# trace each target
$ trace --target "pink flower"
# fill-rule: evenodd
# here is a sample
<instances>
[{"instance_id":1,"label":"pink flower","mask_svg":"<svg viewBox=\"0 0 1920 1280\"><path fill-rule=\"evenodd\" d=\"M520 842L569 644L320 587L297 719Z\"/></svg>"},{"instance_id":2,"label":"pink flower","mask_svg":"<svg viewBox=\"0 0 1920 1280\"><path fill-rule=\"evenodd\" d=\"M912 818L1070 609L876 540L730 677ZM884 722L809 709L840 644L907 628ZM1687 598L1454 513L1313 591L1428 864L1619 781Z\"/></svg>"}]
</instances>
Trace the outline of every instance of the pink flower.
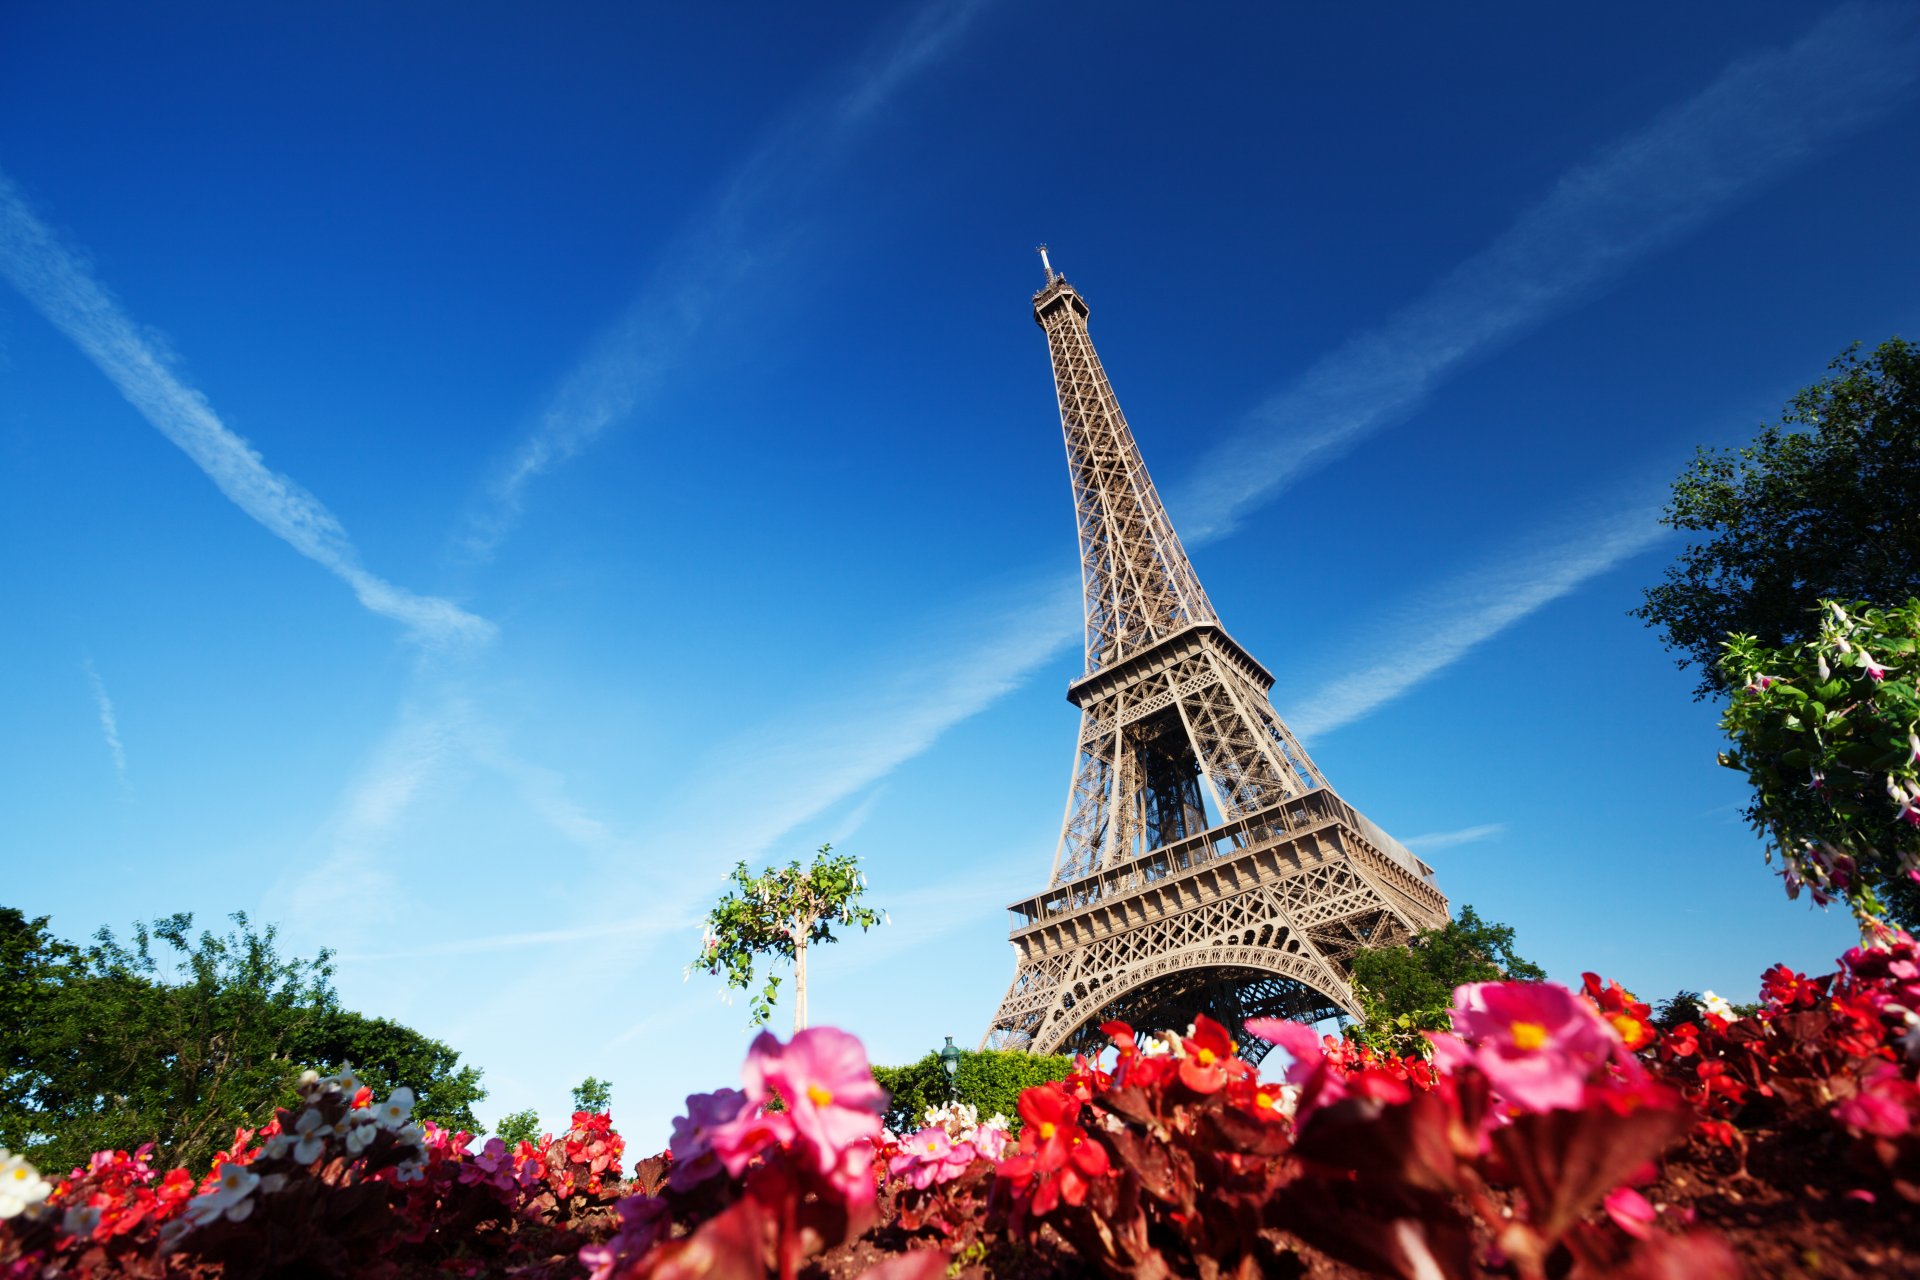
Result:
<instances>
[{"instance_id":1,"label":"pink flower","mask_svg":"<svg viewBox=\"0 0 1920 1280\"><path fill-rule=\"evenodd\" d=\"M722 1157L716 1153L713 1136L715 1130L733 1121L746 1110L747 1095L740 1090L722 1089L713 1093L689 1095L686 1100L688 1115L674 1118L669 1146L673 1159L669 1182L675 1190L684 1191L720 1172ZM742 1166L751 1155L751 1150L743 1155L735 1151ZM730 1170L738 1172L732 1164Z\"/></svg>"},{"instance_id":2,"label":"pink flower","mask_svg":"<svg viewBox=\"0 0 1920 1280\"><path fill-rule=\"evenodd\" d=\"M1657 1212L1641 1193L1629 1187L1622 1186L1609 1193L1602 1203L1609 1217L1628 1234L1640 1239L1646 1239L1656 1234L1653 1225L1657 1219Z\"/></svg>"},{"instance_id":3,"label":"pink flower","mask_svg":"<svg viewBox=\"0 0 1920 1280\"><path fill-rule=\"evenodd\" d=\"M886 1095L874 1079L860 1040L835 1028L821 1027L800 1031L786 1046L770 1033L763 1033L752 1045L744 1068L745 1106L733 1120L709 1129L712 1150L737 1178L755 1155L774 1144L791 1145L848 1200L871 1200L875 1193L871 1175L873 1143L881 1134ZM765 1105L778 1096L786 1110L766 1112Z\"/></svg>"},{"instance_id":4,"label":"pink flower","mask_svg":"<svg viewBox=\"0 0 1920 1280\"><path fill-rule=\"evenodd\" d=\"M1847 1126L1878 1137L1900 1138L1913 1128L1920 1109L1920 1086L1908 1080L1895 1064L1879 1061L1862 1080L1859 1092L1832 1108L1834 1117Z\"/></svg>"},{"instance_id":5,"label":"pink flower","mask_svg":"<svg viewBox=\"0 0 1920 1280\"><path fill-rule=\"evenodd\" d=\"M1508 982L1468 984L1456 989L1452 1017L1456 1035L1430 1033L1437 1063L1452 1070L1468 1064L1479 1068L1505 1103L1528 1112L1578 1108L1582 1103L1584 1086L1596 1068L1614 1057L1630 1070L1634 1069L1616 1032L1601 1019L1591 1005L1556 984Z\"/></svg>"},{"instance_id":6,"label":"pink flower","mask_svg":"<svg viewBox=\"0 0 1920 1280\"><path fill-rule=\"evenodd\" d=\"M1247 1032L1279 1047L1293 1059L1285 1074L1286 1083L1298 1086L1301 1091L1294 1112L1296 1123L1302 1123L1314 1110L1336 1102L1347 1094L1346 1076L1333 1068L1323 1048L1321 1039L1306 1025L1289 1020L1270 1018L1252 1018L1243 1023Z\"/></svg>"},{"instance_id":7,"label":"pink flower","mask_svg":"<svg viewBox=\"0 0 1920 1280\"><path fill-rule=\"evenodd\" d=\"M641 1194L625 1198L616 1205L622 1227L606 1244L584 1246L579 1253L579 1261L590 1270L589 1280L610 1280L628 1264L634 1263L671 1234L671 1215L665 1200Z\"/></svg>"},{"instance_id":8,"label":"pink flower","mask_svg":"<svg viewBox=\"0 0 1920 1280\"><path fill-rule=\"evenodd\" d=\"M881 1118L887 1095L875 1081L863 1047L857 1038L830 1026L802 1030L784 1047L771 1033L763 1033L753 1045L743 1073L749 1098L762 1102L774 1091L785 1101L795 1135L812 1145L820 1172L829 1172L844 1152L856 1146L869 1146L882 1132Z\"/></svg>"},{"instance_id":9,"label":"pink flower","mask_svg":"<svg viewBox=\"0 0 1920 1280\"><path fill-rule=\"evenodd\" d=\"M1008 1130L991 1124L982 1124L975 1131L970 1141L978 1156L997 1162L1003 1156L1010 1137Z\"/></svg>"},{"instance_id":10,"label":"pink flower","mask_svg":"<svg viewBox=\"0 0 1920 1280\"><path fill-rule=\"evenodd\" d=\"M969 1142L954 1143L944 1130L938 1127L928 1127L901 1141L899 1154L889 1159L888 1170L891 1176L904 1179L914 1188L923 1190L930 1186L951 1181L965 1172L977 1156L975 1146Z\"/></svg>"}]
</instances>

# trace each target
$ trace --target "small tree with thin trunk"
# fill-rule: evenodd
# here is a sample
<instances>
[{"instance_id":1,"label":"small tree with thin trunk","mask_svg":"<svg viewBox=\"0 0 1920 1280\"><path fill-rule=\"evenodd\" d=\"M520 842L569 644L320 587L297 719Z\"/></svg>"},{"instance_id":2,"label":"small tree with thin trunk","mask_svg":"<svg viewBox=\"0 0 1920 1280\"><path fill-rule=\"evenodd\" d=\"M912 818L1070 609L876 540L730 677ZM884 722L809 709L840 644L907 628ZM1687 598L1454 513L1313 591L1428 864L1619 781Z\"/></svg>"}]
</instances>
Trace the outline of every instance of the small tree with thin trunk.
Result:
<instances>
[{"instance_id":1,"label":"small tree with thin trunk","mask_svg":"<svg viewBox=\"0 0 1920 1280\"><path fill-rule=\"evenodd\" d=\"M745 861L738 863L730 878L731 887L707 915L701 950L688 969L700 968L716 976L725 974L729 988L751 989L758 957L789 960L795 972L794 1031L807 1027L807 957L810 946L833 942L835 925L859 926L863 931L883 921L883 913L858 901L867 885L853 855L833 853L830 845L823 845L808 868L796 861L752 876ZM769 966L762 989L751 996L752 1026L769 1021L781 979Z\"/></svg>"}]
</instances>

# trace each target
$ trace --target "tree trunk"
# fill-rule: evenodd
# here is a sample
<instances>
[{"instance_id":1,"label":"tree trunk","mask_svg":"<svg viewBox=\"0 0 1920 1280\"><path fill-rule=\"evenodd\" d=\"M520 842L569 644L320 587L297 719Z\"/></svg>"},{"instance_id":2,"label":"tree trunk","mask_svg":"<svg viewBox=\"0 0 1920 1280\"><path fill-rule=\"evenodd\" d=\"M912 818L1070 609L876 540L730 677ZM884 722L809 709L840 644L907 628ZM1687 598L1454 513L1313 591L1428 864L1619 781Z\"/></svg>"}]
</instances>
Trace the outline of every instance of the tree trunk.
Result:
<instances>
[{"instance_id":1,"label":"tree trunk","mask_svg":"<svg viewBox=\"0 0 1920 1280\"><path fill-rule=\"evenodd\" d=\"M796 1034L807 1028L807 933L803 930L795 934L795 985L794 1030Z\"/></svg>"}]
</instances>

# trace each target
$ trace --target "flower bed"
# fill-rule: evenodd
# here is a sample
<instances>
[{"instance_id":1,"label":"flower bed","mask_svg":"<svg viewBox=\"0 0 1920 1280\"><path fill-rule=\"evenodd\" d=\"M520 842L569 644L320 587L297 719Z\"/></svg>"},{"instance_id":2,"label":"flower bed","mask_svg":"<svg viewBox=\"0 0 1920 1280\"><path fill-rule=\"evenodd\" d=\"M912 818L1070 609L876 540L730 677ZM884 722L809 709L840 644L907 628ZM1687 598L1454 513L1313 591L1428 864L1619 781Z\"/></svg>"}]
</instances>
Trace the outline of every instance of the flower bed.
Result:
<instances>
[{"instance_id":1,"label":"flower bed","mask_svg":"<svg viewBox=\"0 0 1920 1280\"><path fill-rule=\"evenodd\" d=\"M1113 1051L1019 1097L1020 1136L961 1107L938 1108L915 1134L883 1133L884 1100L858 1040L828 1027L753 1042L739 1087L691 1097L667 1150L625 1175L609 1116L578 1112L566 1133L516 1147L411 1123L407 1090L378 1102L349 1075L304 1080L300 1105L247 1132L202 1176L153 1169L149 1151L103 1152L56 1184L0 1152L0 1275L25 1276L312 1276L741 1277L874 1274L888 1280L949 1275L1546 1277L1920 1274L1909 1218L1920 1198L1920 950L1906 934L1884 933L1824 978L1771 969L1758 1013L1740 1019L1724 1008L1667 1031L1653 1025L1646 1004L1591 974L1579 993L1549 984L1482 983L1456 991L1452 1032L1432 1034L1433 1059L1380 1056L1291 1023L1254 1019L1243 1030L1286 1051L1285 1079L1263 1079L1240 1058L1232 1030L1201 1017L1183 1036L1108 1025Z\"/></svg>"}]
</instances>

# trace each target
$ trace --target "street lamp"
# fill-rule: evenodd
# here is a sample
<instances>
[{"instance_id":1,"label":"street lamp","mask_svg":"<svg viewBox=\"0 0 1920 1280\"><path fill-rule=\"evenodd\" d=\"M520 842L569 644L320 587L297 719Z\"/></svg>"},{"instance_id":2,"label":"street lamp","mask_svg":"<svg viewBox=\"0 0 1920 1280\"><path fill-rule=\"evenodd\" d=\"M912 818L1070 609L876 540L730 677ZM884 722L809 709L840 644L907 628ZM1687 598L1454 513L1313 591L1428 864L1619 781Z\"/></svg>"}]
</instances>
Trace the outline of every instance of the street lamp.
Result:
<instances>
[{"instance_id":1,"label":"street lamp","mask_svg":"<svg viewBox=\"0 0 1920 1280\"><path fill-rule=\"evenodd\" d=\"M950 1100L957 1100L957 1079L961 1058L961 1051L956 1048L953 1042L953 1036L945 1036L946 1042L945 1047L939 1051L938 1056L948 1081Z\"/></svg>"}]
</instances>

